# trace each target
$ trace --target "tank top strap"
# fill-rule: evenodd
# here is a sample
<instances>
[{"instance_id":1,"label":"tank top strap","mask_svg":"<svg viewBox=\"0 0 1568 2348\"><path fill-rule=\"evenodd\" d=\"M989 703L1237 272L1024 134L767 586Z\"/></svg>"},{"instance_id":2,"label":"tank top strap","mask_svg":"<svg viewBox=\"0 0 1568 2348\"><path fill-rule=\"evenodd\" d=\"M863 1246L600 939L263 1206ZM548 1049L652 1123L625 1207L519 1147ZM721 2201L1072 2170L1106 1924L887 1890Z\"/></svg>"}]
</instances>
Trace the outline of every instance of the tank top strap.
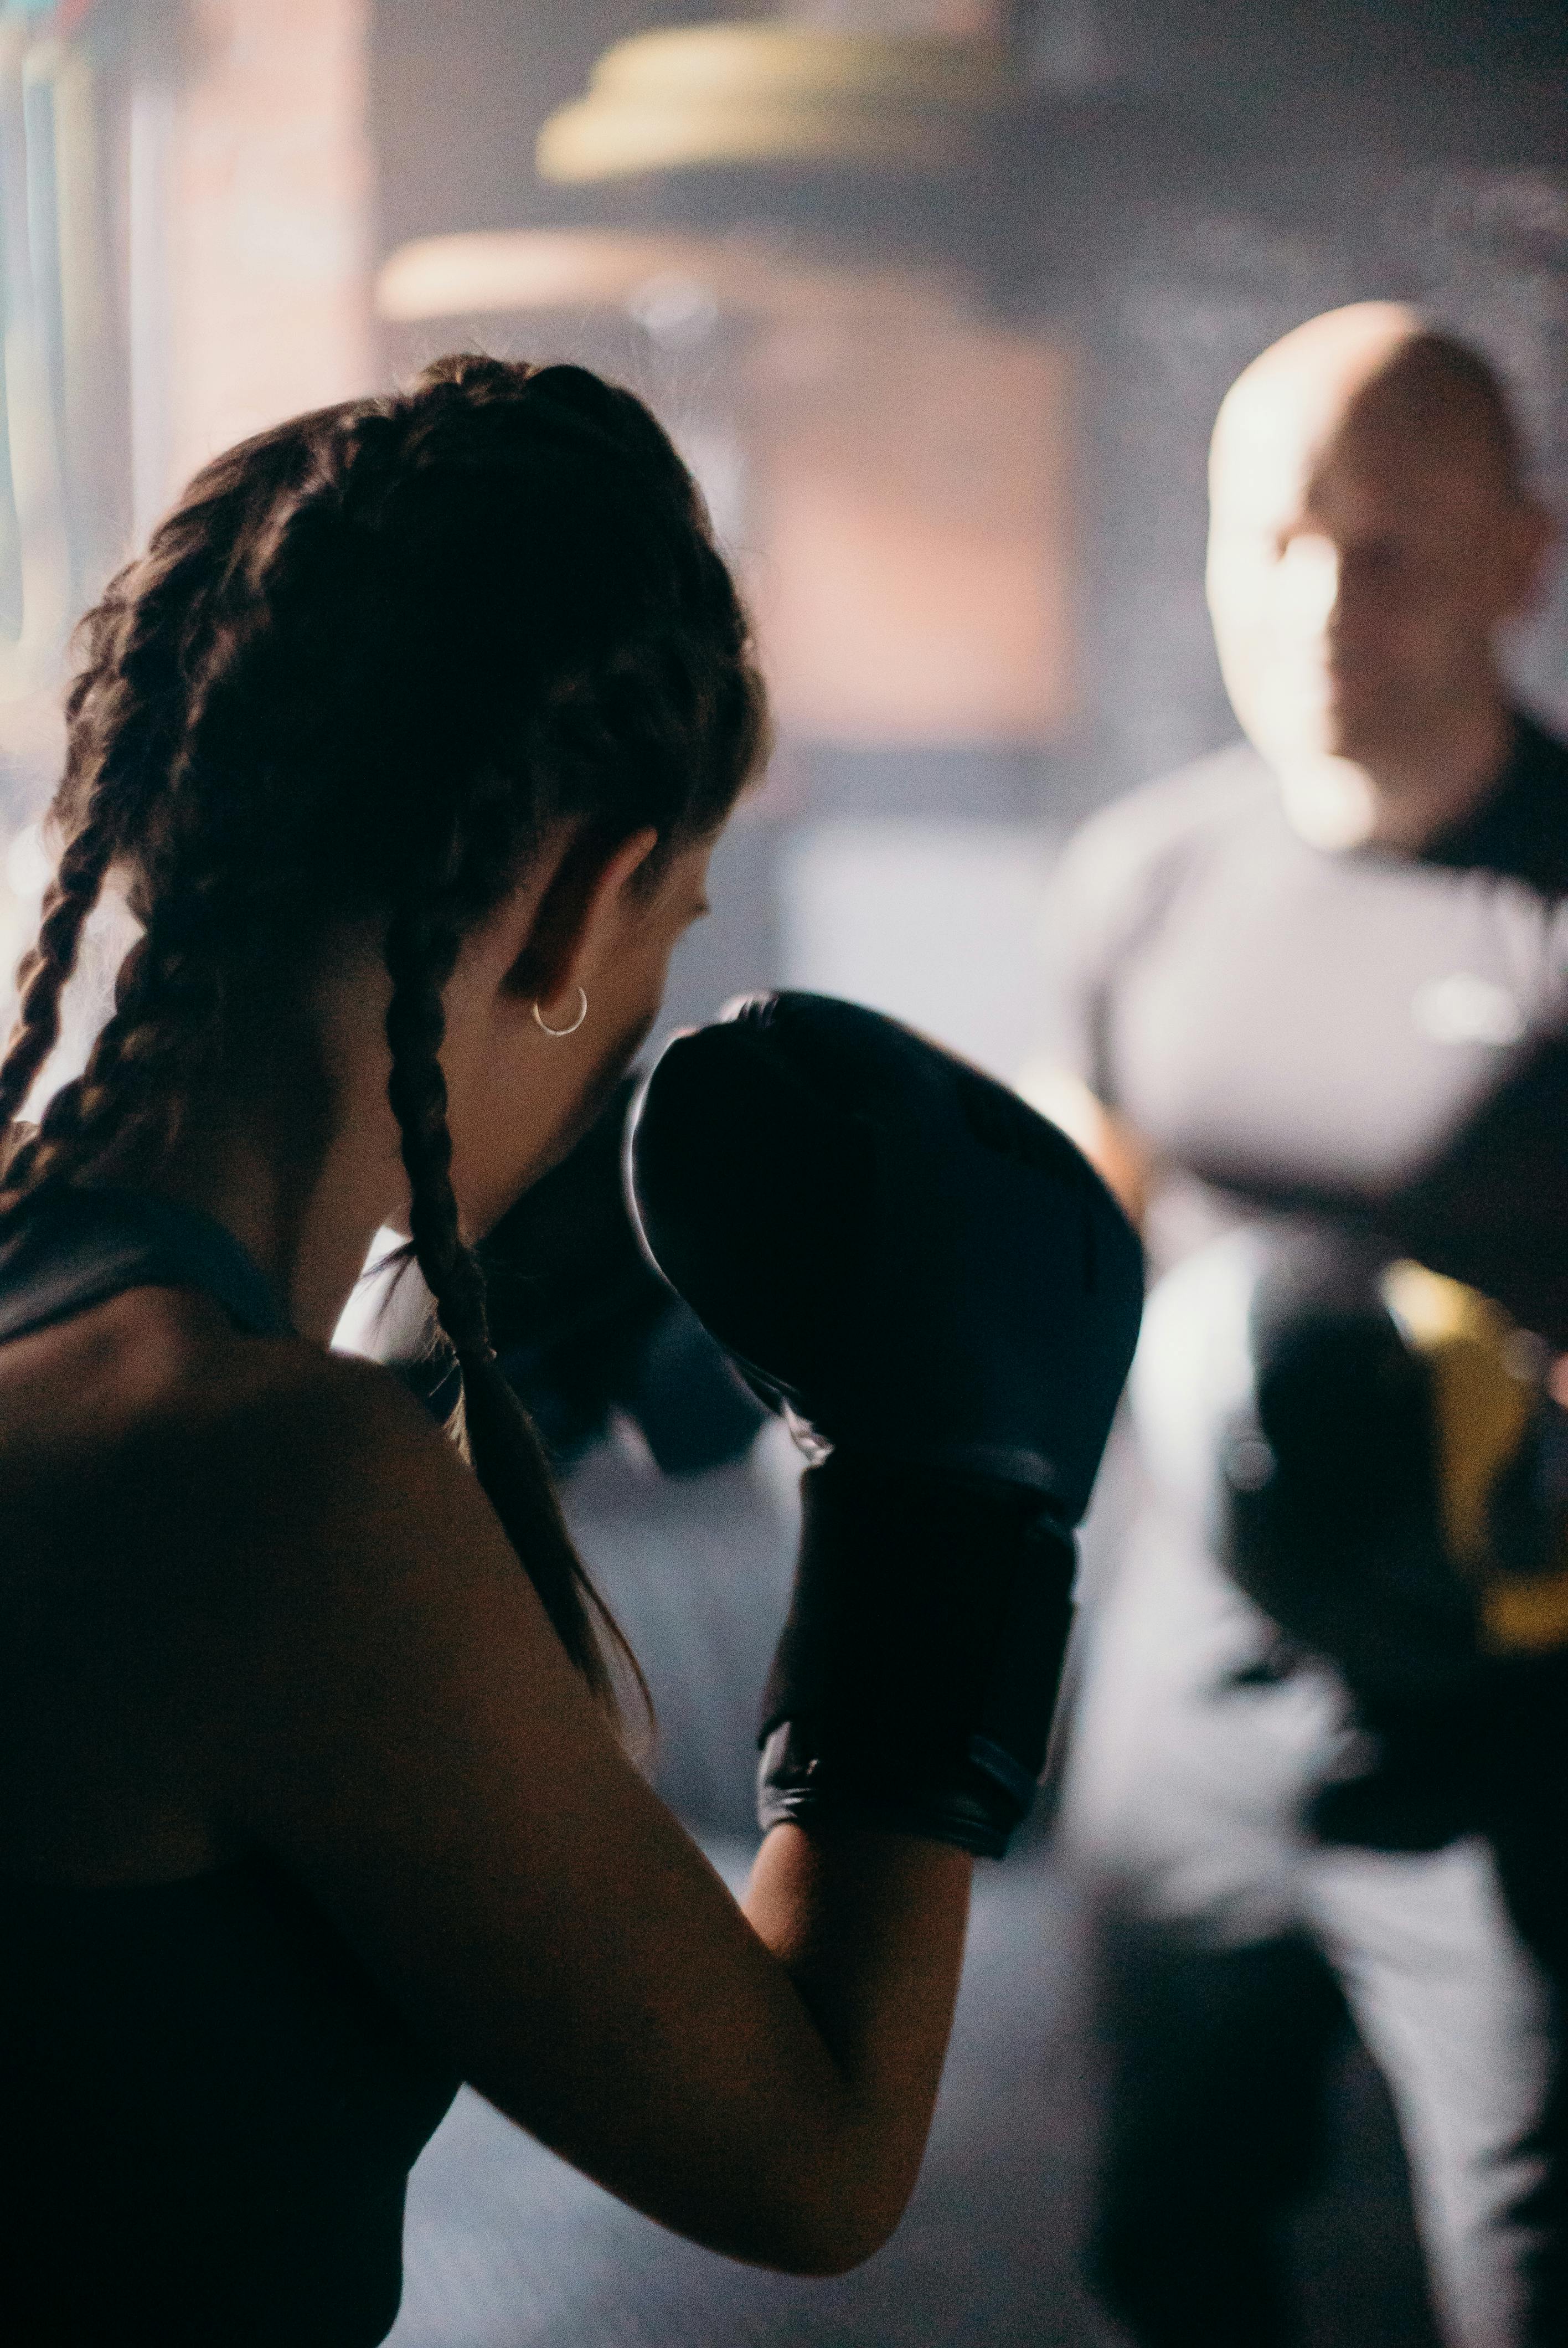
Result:
<instances>
[{"instance_id":1,"label":"tank top strap","mask_svg":"<svg viewBox=\"0 0 1568 2348\"><path fill-rule=\"evenodd\" d=\"M64 1189L40 1194L0 1222L0 1342L29 1333L138 1286L193 1288L213 1296L237 1327L251 1334L282 1336L293 1332L271 1282L227 1228L198 1210L147 1193L126 1189Z\"/></svg>"}]
</instances>

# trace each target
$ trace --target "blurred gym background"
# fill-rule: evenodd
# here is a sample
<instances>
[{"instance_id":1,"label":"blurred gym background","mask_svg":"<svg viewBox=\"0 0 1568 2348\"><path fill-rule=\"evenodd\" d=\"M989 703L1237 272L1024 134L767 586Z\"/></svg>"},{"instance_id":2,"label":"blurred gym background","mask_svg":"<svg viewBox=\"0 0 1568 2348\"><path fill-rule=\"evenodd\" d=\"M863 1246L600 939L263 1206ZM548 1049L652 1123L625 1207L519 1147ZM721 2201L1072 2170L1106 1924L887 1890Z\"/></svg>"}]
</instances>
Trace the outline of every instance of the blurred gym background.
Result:
<instances>
[{"instance_id":1,"label":"blurred gym background","mask_svg":"<svg viewBox=\"0 0 1568 2348\"><path fill-rule=\"evenodd\" d=\"M1215 404L1240 366L1299 319L1373 294L1419 299L1499 359L1522 406L1545 498L1568 510L1568 22L1557 0L810 0L723 23L686 0L9 0L0 6L0 1014L49 869L37 819L59 763L58 697L72 620L204 456L283 414L386 383L454 345L592 364L648 397L685 449L753 602L779 722L778 752L716 859L713 917L682 952L669 1017L703 1016L738 988L784 983L849 994L901 1014L1009 1079L1051 1046L1041 891L1055 846L1091 806L1232 736L1201 597L1204 451ZM864 2275L822 2289L749 2275L670 2243L466 2102L425 2160L415 2190L402 2348L578 2337L642 2343L1110 2343L1071 2274L1076 2199L1092 2153L1094 2047L1073 2013L1071 1906L1040 1852L983 1891L953 2071L922 2193L901 2237ZM727 1865L744 1860L750 1711L781 1606L790 1539L790 1472L775 1444L700 1479L663 1478L624 1424L577 1465L569 1499L581 1539L649 1663L662 1716L661 1782ZM1298 2226L1305 2340L1430 2342L1391 2133L1370 2074L1353 2063L1340 2084L1337 2179ZM1568 585L1514 646L1524 698L1568 725Z\"/></svg>"}]
</instances>

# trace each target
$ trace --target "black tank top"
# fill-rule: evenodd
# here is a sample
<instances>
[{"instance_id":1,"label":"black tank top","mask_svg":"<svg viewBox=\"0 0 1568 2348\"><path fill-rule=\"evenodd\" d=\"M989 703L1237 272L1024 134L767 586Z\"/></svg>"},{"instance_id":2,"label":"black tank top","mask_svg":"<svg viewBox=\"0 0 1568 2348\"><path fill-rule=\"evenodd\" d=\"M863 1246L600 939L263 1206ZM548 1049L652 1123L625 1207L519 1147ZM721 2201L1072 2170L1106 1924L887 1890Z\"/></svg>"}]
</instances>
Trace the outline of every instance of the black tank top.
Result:
<instances>
[{"instance_id":1,"label":"black tank top","mask_svg":"<svg viewBox=\"0 0 1568 2348\"><path fill-rule=\"evenodd\" d=\"M456 2093L458 2076L384 1999L329 1921L281 1869L259 1855L196 1877L160 1885L79 1889L0 1879L0 2337L27 2348L369 2348L392 2328L401 2293L401 2230L408 2170ZM8 1220L0 1237L0 1343L138 1286L184 1286L208 1292L251 1334L288 1334L288 1323L266 1281L229 1232L202 1215L147 1196L107 1191L46 1198Z\"/></svg>"}]
</instances>

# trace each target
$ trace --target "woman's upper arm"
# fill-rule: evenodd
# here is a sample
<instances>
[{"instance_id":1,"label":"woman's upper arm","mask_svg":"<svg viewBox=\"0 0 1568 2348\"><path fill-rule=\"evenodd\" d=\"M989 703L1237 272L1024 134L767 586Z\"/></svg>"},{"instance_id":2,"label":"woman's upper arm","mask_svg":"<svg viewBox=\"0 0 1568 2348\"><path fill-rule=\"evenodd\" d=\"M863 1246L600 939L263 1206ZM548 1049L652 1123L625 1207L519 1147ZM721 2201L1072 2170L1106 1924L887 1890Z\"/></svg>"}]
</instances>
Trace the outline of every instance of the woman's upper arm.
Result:
<instances>
[{"instance_id":1,"label":"woman's upper arm","mask_svg":"<svg viewBox=\"0 0 1568 2348\"><path fill-rule=\"evenodd\" d=\"M342 1386L302 1443L279 1431L260 1449L292 1472L271 1478L251 1515L245 1659L231 1715L231 1801L236 1820L306 1883L407 2013L453 2051L467 2076L510 2115L617 2193L677 2229L740 2255L790 2263L792 2162L805 2139L844 2133L846 2085L790 1982L689 1839L641 1779L571 1668L477 1485L416 1410L371 1371Z\"/></svg>"}]
</instances>

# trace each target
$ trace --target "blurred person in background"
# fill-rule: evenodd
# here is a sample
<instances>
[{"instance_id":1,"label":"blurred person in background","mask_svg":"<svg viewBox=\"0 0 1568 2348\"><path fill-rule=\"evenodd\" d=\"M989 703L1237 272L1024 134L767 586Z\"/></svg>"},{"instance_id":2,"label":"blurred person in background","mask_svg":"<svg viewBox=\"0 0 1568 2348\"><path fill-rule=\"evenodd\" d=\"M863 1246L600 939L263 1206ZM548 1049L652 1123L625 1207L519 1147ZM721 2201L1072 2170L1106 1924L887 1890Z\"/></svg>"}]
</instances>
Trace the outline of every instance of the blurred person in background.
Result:
<instances>
[{"instance_id":1,"label":"blurred person in background","mask_svg":"<svg viewBox=\"0 0 1568 2348\"><path fill-rule=\"evenodd\" d=\"M1391 2090L1440 2331L1458 2348L1562 2339L1557 2062L1565 1952L1560 1855L1568 1826L1564 1421L1550 1393L1550 1356L1568 1346L1568 750L1512 702L1498 660L1499 631L1532 603L1550 544L1504 391L1480 355L1399 305L1373 302L1315 318L1260 356L1225 398L1212 445L1208 597L1224 677L1246 742L1143 788L1086 824L1064 856L1056 893L1071 1073L1036 1096L1081 1138L1141 1220L1158 1272L1132 1391L1143 1503L1109 1588L1088 1619L1061 1811L1061 1845L1093 1888L1112 2096L1091 2264L1097 2286L1142 2342L1250 2348L1295 2336L1279 2255L1280 2219L1315 2173L1327 2067L1348 2012Z\"/></svg>"}]
</instances>

